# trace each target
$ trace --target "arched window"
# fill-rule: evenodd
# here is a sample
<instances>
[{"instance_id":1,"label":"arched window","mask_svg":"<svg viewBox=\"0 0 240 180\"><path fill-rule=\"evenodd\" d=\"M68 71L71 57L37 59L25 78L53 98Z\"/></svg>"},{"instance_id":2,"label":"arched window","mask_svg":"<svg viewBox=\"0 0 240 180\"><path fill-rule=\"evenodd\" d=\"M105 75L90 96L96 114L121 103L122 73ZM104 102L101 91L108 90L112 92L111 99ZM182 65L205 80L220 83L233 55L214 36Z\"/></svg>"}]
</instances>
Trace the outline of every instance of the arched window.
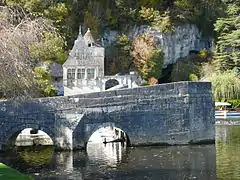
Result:
<instances>
[{"instance_id":1,"label":"arched window","mask_svg":"<svg viewBox=\"0 0 240 180\"><path fill-rule=\"evenodd\" d=\"M67 69L67 79L75 79L75 69L74 68L72 69Z\"/></svg>"},{"instance_id":2,"label":"arched window","mask_svg":"<svg viewBox=\"0 0 240 180\"><path fill-rule=\"evenodd\" d=\"M95 75L95 69L94 68L90 68L88 69L87 70L87 79L94 79Z\"/></svg>"},{"instance_id":3,"label":"arched window","mask_svg":"<svg viewBox=\"0 0 240 180\"><path fill-rule=\"evenodd\" d=\"M80 68L78 69L77 70L77 79L84 79L85 77L85 69L84 68Z\"/></svg>"},{"instance_id":4,"label":"arched window","mask_svg":"<svg viewBox=\"0 0 240 180\"><path fill-rule=\"evenodd\" d=\"M105 86L105 90L106 90L113 87L120 84L119 83L116 79L110 79L106 81Z\"/></svg>"}]
</instances>

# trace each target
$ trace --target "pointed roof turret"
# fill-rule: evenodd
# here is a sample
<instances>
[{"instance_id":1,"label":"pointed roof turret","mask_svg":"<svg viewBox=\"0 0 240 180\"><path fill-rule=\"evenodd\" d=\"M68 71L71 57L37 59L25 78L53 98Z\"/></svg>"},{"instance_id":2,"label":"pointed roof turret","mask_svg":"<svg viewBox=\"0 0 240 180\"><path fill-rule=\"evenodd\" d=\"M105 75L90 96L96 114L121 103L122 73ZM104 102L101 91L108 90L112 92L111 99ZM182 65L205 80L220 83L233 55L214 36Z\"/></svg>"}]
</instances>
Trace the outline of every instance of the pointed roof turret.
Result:
<instances>
[{"instance_id":1,"label":"pointed roof turret","mask_svg":"<svg viewBox=\"0 0 240 180\"><path fill-rule=\"evenodd\" d=\"M82 37L82 28L80 24L79 29L79 35L77 35Z\"/></svg>"},{"instance_id":2,"label":"pointed roof turret","mask_svg":"<svg viewBox=\"0 0 240 180\"><path fill-rule=\"evenodd\" d=\"M84 39L87 45L88 44L89 46L89 44L92 45L95 43L91 32L89 28L88 29L84 36Z\"/></svg>"}]
</instances>

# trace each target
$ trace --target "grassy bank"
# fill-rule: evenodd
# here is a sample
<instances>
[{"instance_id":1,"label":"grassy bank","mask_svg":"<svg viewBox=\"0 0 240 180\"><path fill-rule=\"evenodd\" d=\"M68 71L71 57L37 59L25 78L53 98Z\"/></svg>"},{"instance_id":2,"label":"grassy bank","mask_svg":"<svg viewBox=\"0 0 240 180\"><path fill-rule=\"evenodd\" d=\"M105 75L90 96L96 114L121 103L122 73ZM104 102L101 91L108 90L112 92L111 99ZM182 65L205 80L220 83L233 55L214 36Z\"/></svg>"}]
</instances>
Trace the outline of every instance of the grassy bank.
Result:
<instances>
[{"instance_id":1,"label":"grassy bank","mask_svg":"<svg viewBox=\"0 0 240 180\"><path fill-rule=\"evenodd\" d=\"M22 174L16 170L13 169L1 163L0 164L0 179L7 180L32 180L32 178L27 176L23 174Z\"/></svg>"}]
</instances>

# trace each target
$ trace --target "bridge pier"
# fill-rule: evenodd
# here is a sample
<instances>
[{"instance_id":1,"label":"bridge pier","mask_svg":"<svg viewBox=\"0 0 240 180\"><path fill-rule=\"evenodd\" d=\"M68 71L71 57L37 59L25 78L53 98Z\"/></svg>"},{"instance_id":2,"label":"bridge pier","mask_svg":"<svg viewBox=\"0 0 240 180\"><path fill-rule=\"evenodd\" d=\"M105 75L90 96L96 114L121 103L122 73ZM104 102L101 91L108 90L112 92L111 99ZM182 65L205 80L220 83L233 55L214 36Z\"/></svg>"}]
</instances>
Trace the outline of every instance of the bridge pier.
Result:
<instances>
[{"instance_id":1,"label":"bridge pier","mask_svg":"<svg viewBox=\"0 0 240 180\"><path fill-rule=\"evenodd\" d=\"M57 129L58 133L57 132L55 143L54 145L57 150L73 150L73 139L72 141L73 135L72 130L71 130L67 127L64 127Z\"/></svg>"}]
</instances>

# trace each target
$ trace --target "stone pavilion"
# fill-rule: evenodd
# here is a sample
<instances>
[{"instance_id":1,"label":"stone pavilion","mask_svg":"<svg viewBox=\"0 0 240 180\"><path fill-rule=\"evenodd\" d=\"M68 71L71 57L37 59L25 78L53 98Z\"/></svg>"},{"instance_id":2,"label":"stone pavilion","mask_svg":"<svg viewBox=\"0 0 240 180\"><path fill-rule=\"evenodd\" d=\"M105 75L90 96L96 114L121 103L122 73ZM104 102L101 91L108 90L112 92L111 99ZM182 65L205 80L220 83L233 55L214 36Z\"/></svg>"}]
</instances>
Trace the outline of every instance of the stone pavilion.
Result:
<instances>
[{"instance_id":1,"label":"stone pavilion","mask_svg":"<svg viewBox=\"0 0 240 180\"><path fill-rule=\"evenodd\" d=\"M65 96L95 92L105 91L107 89L115 86L113 89L129 88L136 87L139 82L139 77L135 73L131 73L126 75L120 76L104 76L104 66L105 50L102 44L96 43L89 28L83 37L80 28L78 37L77 38L67 60L63 65L63 74L64 96Z\"/></svg>"}]
</instances>

